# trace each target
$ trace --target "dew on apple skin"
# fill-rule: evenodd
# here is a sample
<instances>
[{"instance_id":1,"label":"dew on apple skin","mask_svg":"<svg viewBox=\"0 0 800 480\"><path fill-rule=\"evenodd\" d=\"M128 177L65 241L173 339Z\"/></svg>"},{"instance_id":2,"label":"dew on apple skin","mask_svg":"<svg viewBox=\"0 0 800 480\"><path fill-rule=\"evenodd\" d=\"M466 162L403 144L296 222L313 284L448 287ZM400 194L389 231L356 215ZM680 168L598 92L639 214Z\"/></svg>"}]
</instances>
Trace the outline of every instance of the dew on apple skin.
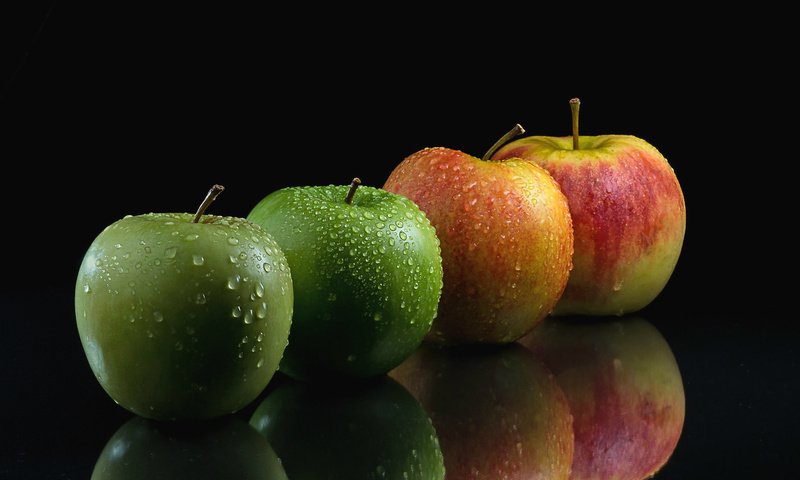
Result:
<instances>
[{"instance_id":1,"label":"dew on apple skin","mask_svg":"<svg viewBox=\"0 0 800 480\"><path fill-rule=\"evenodd\" d=\"M238 238L234 237L228 237L227 242L228 244L233 245L238 245L239 241Z\"/></svg>"},{"instance_id":2,"label":"dew on apple skin","mask_svg":"<svg viewBox=\"0 0 800 480\"><path fill-rule=\"evenodd\" d=\"M193 257L193 264L196 266L202 266L205 262L205 260L203 256L198 254L194 254Z\"/></svg>"},{"instance_id":3,"label":"dew on apple skin","mask_svg":"<svg viewBox=\"0 0 800 480\"><path fill-rule=\"evenodd\" d=\"M255 290L255 294L258 298L262 298L264 296L265 292L265 288L262 282L259 281L256 285Z\"/></svg>"},{"instance_id":4,"label":"dew on apple skin","mask_svg":"<svg viewBox=\"0 0 800 480\"><path fill-rule=\"evenodd\" d=\"M252 309L248 309L244 314L244 316L243 320L245 324L252 324L254 321L254 314Z\"/></svg>"},{"instance_id":5,"label":"dew on apple skin","mask_svg":"<svg viewBox=\"0 0 800 480\"><path fill-rule=\"evenodd\" d=\"M198 239L199 238L199 234L197 234L191 233L193 234L188 234L183 238L187 241L194 241Z\"/></svg>"},{"instance_id":6,"label":"dew on apple skin","mask_svg":"<svg viewBox=\"0 0 800 480\"><path fill-rule=\"evenodd\" d=\"M259 332L258 336L257 336L256 340L258 343L262 342L264 337L263 332Z\"/></svg>"},{"instance_id":7,"label":"dew on apple skin","mask_svg":"<svg viewBox=\"0 0 800 480\"><path fill-rule=\"evenodd\" d=\"M206 303L207 299L205 294L201 292L202 293L197 293L196 297L195 298L195 303L201 305Z\"/></svg>"},{"instance_id":8,"label":"dew on apple skin","mask_svg":"<svg viewBox=\"0 0 800 480\"><path fill-rule=\"evenodd\" d=\"M264 359L262 358L260 359L259 359L256 365L256 368L260 368L262 367L264 363Z\"/></svg>"},{"instance_id":9,"label":"dew on apple skin","mask_svg":"<svg viewBox=\"0 0 800 480\"><path fill-rule=\"evenodd\" d=\"M167 247L164 252L164 254L165 258L172 259L176 257L177 251L177 247Z\"/></svg>"},{"instance_id":10,"label":"dew on apple skin","mask_svg":"<svg viewBox=\"0 0 800 480\"><path fill-rule=\"evenodd\" d=\"M351 362L351 363L355 361L356 359L356 355L352 354L351 354L347 356L347 362Z\"/></svg>"},{"instance_id":11,"label":"dew on apple skin","mask_svg":"<svg viewBox=\"0 0 800 480\"><path fill-rule=\"evenodd\" d=\"M243 312L241 306L237 306L239 305L235 306L234 306L231 313L233 318L239 318L241 317Z\"/></svg>"},{"instance_id":12,"label":"dew on apple skin","mask_svg":"<svg viewBox=\"0 0 800 480\"><path fill-rule=\"evenodd\" d=\"M153 315L155 322L159 323L163 322L164 318L162 313L158 311L155 311L154 310Z\"/></svg>"},{"instance_id":13,"label":"dew on apple skin","mask_svg":"<svg viewBox=\"0 0 800 480\"><path fill-rule=\"evenodd\" d=\"M613 290L613 291L617 292L621 290L623 286L623 279L622 281L621 279L616 281L612 288Z\"/></svg>"},{"instance_id":14,"label":"dew on apple skin","mask_svg":"<svg viewBox=\"0 0 800 480\"><path fill-rule=\"evenodd\" d=\"M87 283L88 284L84 284L83 289L84 293L89 294L90 294L92 290L91 289L90 285Z\"/></svg>"},{"instance_id":15,"label":"dew on apple skin","mask_svg":"<svg viewBox=\"0 0 800 480\"><path fill-rule=\"evenodd\" d=\"M265 302L261 302L257 307L255 313L256 317L260 319L264 319L266 317L267 311L267 306Z\"/></svg>"},{"instance_id":16,"label":"dew on apple skin","mask_svg":"<svg viewBox=\"0 0 800 480\"><path fill-rule=\"evenodd\" d=\"M241 279L240 275L236 274L228 278L227 283L227 288L230 290L234 290L238 288L240 284Z\"/></svg>"},{"instance_id":17,"label":"dew on apple skin","mask_svg":"<svg viewBox=\"0 0 800 480\"><path fill-rule=\"evenodd\" d=\"M182 342L178 341L175 345L175 350L178 351L182 351L184 347Z\"/></svg>"}]
</instances>

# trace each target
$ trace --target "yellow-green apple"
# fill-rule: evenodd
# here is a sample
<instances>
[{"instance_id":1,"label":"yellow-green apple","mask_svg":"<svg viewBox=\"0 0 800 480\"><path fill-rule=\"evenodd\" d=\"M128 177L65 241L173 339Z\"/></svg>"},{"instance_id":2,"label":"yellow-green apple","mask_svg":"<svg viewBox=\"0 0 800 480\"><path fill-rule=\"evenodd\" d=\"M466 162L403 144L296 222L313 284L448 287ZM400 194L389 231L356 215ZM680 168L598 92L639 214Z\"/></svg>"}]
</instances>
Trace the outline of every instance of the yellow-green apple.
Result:
<instances>
[{"instance_id":1,"label":"yellow-green apple","mask_svg":"<svg viewBox=\"0 0 800 480\"><path fill-rule=\"evenodd\" d=\"M206 207L222 187L215 186L197 213L154 213L126 217L105 228L91 244L80 267L75 288L76 324L87 359L99 383L118 404L140 416L162 420L216 417L236 411L256 399L275 372L288 341L293 308L292 281L286 258L276 242L264 229L241 218L202 215Z\"/></svg>"},{"instance_id":2,"label":"yellow-green apple","mask_svg":"<svg viewBox=\"0 0 800 480\"><path fill-rule=\"evenodd\" d=\"M427 343L389 374L404 385L419 401L431 417L441 445L448 479L533 479L568 480L573 455L573 436L571 416L566 398L548 370L530 351L517 344L483 347L479 351L447 348Z\"/></svg>"},{"instance_id":3,"label":"yellow-green apple","mask_svg":"<svg viewBox=\"0 0 800 480\"><path fill-rule=\"evenodd\" d=\"M289 382L278 387L267 396L251 416L250 424L267 438L281 459L287 474L291 480L364 479L444 480L444 463L436 434L429 418L416 400L400 384L385 376L366 381L334 384Z\"/></svg>"},{"instance_id":4,"label":"yellow-green apple","mask_svg":"<svg viewBox=\"0 0 800 480\"><path fill-rule=\"evenodd\" d=\"M444 283L439 311L427 339L443 343L510 343L528 332L550 312L563 292L571 267L573 233L567 201L552 177L533 162L517 158L488 160L492 153L502 142L523 130L518 125L480 158L447 148L426 148L407 157L394 170L385 182L384 189L409 197L424 211L435 228L441 243Z\"/></svg>"},{"instance_id":5,"label":"yellow-green apple","mask_svg":"<svg viewBox=\"0 0 800 480\"><path fill-rule=\"evenodd\" d=\"M541 165L555 178L568 200L574 229L574 267L565 291L555 309L555 314L620 315L642 309L660 293L671 276L680 255L685 232L686 214L684 199L677 177L665 158L657 149L642 139L628 135L578 136L578 99L572 99L573 137L532 136L516 140L499 149L494 155L494 159L523 158Z\"/></svg>"},{"instance_id":6,"label":"yellow-green apple","mask_svg":"<svg viewBox=\"0 0 800 480\"><path fill-rule=\"evenodd\" d=\"M553 373L568 399L573 417L575 437L575 453L571 479L576 480L637 480L650 477L664 465L675 449L681 433L685 414L685 396L680 373L671 349L664 338L652 324L640 318L625 317L621 319L611 318L601 322L569 318L549 319L520 341L540 356Z\"/></svg>"}]
</instances>

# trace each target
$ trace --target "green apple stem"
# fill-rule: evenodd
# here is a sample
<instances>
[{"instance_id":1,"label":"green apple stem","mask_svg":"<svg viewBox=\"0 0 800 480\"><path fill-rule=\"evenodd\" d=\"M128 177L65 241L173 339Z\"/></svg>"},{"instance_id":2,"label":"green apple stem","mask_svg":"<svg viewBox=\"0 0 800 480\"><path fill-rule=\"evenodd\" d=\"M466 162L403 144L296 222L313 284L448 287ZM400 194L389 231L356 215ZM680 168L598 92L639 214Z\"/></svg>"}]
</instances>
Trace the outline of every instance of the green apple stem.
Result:
<instances>
[{"instance_id":1,"label":"green apple stem","mask_svg":"<svg viewBox=\"0 0 800 480\"><path fill-rule=\"evenodd\" d=\"M361 180L356 176L352 181L345 199L345 203L351 204L355 193L358 187L361 183Z\"/></svg>"},{"instance_id":2,"label":"green apple stem","mask_svg":"<svg viewBox=\"0 0 800 480\"><path fill-rule=\"evenodd\" d=\"M511 130L504 135L491 146L487 152L483 155L482 160L486 161L490 159L493 154L501 147L506 143L515 137L525 133L524 128L520 124L516 124Z\"/></svg>"},{"instance_id":3,"label":"green apple stem","mask_svg":"<svg viewBox=\"0 0 800 480\"><path fill-rule=\"evenodd\" d=\"M569 101L571 110L572 118L572 126L573 146L573 150L579 150L579 116L580 102L579 98L573 98Z\"/></svg>"},{"instance_id":4,"label":"green apple stem","mask_svg":"<svg viewBox=\"0 0 800 480\"><path fill-rule=\"evenodd\" d=\"M198 223L201 217L209 206L224 189L224 186L218 184L214 184L208 192L204 200L199 207L191 223Z\"/></svg>"}]
</instances>

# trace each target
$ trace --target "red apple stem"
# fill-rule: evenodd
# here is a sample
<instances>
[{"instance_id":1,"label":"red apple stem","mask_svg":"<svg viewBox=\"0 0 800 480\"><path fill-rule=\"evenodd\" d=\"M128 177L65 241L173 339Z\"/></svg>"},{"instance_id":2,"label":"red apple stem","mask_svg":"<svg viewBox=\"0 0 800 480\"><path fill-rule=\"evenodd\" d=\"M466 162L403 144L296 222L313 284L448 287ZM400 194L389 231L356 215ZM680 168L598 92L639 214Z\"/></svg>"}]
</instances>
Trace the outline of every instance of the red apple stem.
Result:
<instances>
[{"instance_id":1,"label":"red apple stem","mask_svg":"<svg viewBox=\"0 0 800 480\"><path fill-rule=\"evenodd\" d=\"M493 154L500 148L509 141L515 137L525 133L524 128L520 124L516 124L511 130L504 135L491 146L487 152L483 155L482 160L486 161L490 159Z\"/></svg>"},{"instance_id":2,"label":"red apple stem","mask_svg":"<svg viewBox=\"0 0 800 480\"><path fill-rule=\"evenodd\" d=\"M208 192L205 198L199 207L191 223L198 223L201 217L209 206L225 188L221 185L215 183Z\"/></svg>"},{"instance_id":3,"label":"red apple stem","mask_svg":"<svg viewBox=\"0 0 800 480\"><path fill-rule=\"evenodd\" d=\"M569 101L571 110L572 118L572 126L573 146L573 150L580 150L579 141L579 119L580 99L576 97L577 98L573 98Z\"/></svg>"},{"instance_id":4,"label":"red apple stem","mask_svg":"<svg viewBox=\"0 0 800 480\"><path fill-rule=\"evenodd\" d=\"M352 181L345 199L345 203L351 204L355 193L359 185L361 185L361 180L356 176Z\"/></svg>"}]
</instances>

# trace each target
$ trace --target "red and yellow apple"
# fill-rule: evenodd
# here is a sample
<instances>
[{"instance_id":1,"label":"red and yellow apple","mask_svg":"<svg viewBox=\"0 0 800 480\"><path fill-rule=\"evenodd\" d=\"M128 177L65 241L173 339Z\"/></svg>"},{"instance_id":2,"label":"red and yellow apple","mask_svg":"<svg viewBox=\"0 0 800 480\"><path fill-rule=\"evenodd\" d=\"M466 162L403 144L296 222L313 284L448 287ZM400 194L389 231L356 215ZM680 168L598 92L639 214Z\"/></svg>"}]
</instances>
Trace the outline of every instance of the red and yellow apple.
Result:
<instances>
[{"instance_id":1,"label":"red and yellow apple","mask_svg":"<svg viewBox=\"0 0 800 480\"><path fill-rule=\"evenodd\" d=\"M667 342L654 326L642 318L607 319L601 322L567 318L549 319L520 341L540 357L551 371L568 399L573 418L575 446L571 480L637 480L651 477L665 464L675 449L682 430L685 413L685 398L681 376L675 359Z\"/></svg>"},{"instance_id":2,"label":"red and yellow apple","mask_svg":"<svg viewBox=\"0 0 800 480\"><path fill-rule=\"evenodd\" d=\"M384 189L410 198L424 211L434 227L441 243L444 285L438 313L427 339L443 343L510 343L526 334L551 311L564 290L571 267L573 236L568 204L557 184L547 172L532 162L516 158L488 160L495 146L481 159L456 150L438 147L424 149L409 156L395 168L385 183Z\"/></svg>"},{"instance_id":3,"label":"red and yellow apple","mask_svg":"<svg viewBox=\"0 0 800 480\"><path fill-rule=\"evenodd\" d=\"M671 276L680 255L685 232L686 212L682 191L673 169L657 149L642 139L626 135L579 136L577 126L579 101L573 98L573 137L532 136L516 140L499 149L493 159L521 158L532 161L545 168L555 179L568 199L574 230L574 267L565 291L555 309L555 314L620 315L642 309L660 293Z\"/></svg>"},{"instance_id":4,"label":"red and yellow apple","mask_svg":"<svg viewBox=\"0 0 800 480\"><path fill-rule=\"evenodd\" d=\"M454 480L486 478L515 480L521 479L568 480L573 456L572 420L566 398L548 370L531 352L518 344L484 347L479 351L455 350L427 344L389 374L410 391L430 415L443 453L447 479Z\"/></svg>"}]
</instances>

